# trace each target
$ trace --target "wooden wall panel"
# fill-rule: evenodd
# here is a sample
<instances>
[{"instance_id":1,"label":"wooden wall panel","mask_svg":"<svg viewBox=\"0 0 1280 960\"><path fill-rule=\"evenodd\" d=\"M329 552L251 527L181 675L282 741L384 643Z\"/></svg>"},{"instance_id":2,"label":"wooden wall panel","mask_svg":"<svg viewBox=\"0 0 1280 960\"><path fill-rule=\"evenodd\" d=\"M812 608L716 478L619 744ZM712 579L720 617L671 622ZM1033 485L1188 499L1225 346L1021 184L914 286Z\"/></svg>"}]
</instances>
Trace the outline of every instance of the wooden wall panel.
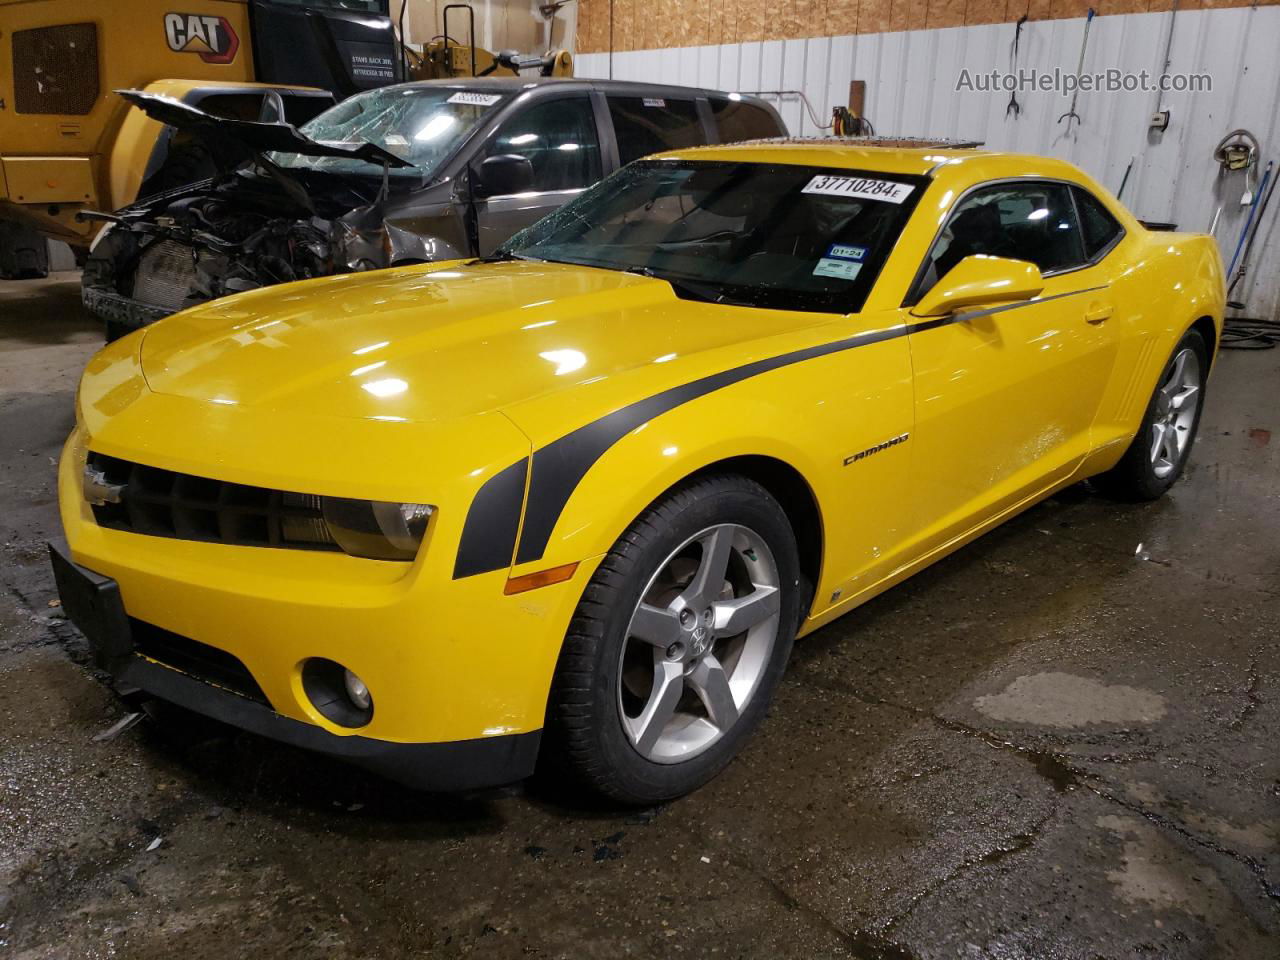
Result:
<instances>
[{"instance_id":1,"label":"wooden wall panel","mask_svg":"<svg viewBox=\"0 0 1280 960\"><path fill-rule=\"evenodd\" d=\"M1050 12L1052 0L1030 0L1027 12L1030 20L1045 20L1050 19Z\"/></svg>"},{"instance_id":2,"label":"wooden wall panel","mask_svg":"<svg viewBox=\"0 0 1280 960\"><path fill-rule=\"evenodd\" d=\"M776 28L776 8L773 3L762 3L757 0L738 0L738 6L741 40L752 41L761 41L777 38L779 34Z\"/></svg>"},{"instance_id":3,"label":"wooden wall panel","mask_svg":"<svg viewBox=\"0 0 1280 960\"><path fill-rule=\"evenodd\" d=\"M1006 21L1006 9L1008 5L1006 0L968 0L964 21L966 25L994 23L1000 23ZM1013 16L1015 21L1021 12Z\"/></svg>"},{"instance_id":4,"label":"wooden wall panel","mask_svg":"<svg viewBox=\"0 0 1280 960\"><path fill-rule=\"evenodd\" d=\"M898 0L892 4L888 16L888 28L894 33L908 29L923 29L929 21L929 5L947 3L948 0L920 0L920 3L912 4L902 3Z\"/></svg>"},{"instance_id":5,"label":"wooden wall panel","mask_svg":"<svg viewBox=\"0 0 1280 960\"><path fill-rule=\"evenodd\" d=\"M1091 5L1100 16L1171 10L1174 0L768 0L613 0L614 51L626 51L879 33L986 24L1013 23L1025 13L1031 21L1080 19ZM579 0L576 48L578 54L608 51L609 0ZM1251 6L1255 0L1181 0L1179 10ZM1259 6L1280 5L1280 0L1258 0Z\"/></svg>"},{"instance_id":6,"label":"wooden wall panel","mask_svg":"<svg viewBox=\"0 0 1280 960\"><path fill-rule=\"evenodd\" d=\"M833 36L852 35L859 33L859 12L860 0L827 0L825 21L827 29Z\"/></svg>"},{"instance_id":7,"label":"wooden wall panel","mask_svg":"<svg viewBox=\"0 0 1280 960\"><path fill-rule=\"evenodd\" d=\"M908 29L937 28L960 26L965 25L966 5L966 0L928 0L926 18L924 23L914 24Z\"/></svg>"},{"instance_id":8,"label":"wooden wall panel","mask_svg":"<svg viewBox=\"0 0 1280 960\"><path fill-rule=\"evenodd\" d=\"M858 32L863 34L888 32L891 28L892 0L861 0L859 8L859 15Z\"/></svg>"}]
</instances>

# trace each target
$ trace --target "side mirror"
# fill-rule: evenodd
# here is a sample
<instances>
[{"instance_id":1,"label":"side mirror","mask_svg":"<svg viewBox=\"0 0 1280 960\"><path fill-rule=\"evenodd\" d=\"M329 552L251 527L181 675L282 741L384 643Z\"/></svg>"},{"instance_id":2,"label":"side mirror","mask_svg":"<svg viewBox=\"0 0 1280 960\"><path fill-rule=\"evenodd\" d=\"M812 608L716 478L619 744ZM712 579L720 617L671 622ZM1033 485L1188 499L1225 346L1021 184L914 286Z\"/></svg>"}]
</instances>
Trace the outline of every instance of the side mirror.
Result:
<instances>
[{"instance_id":1,"label":"side mirror","mask_svg":"<svg viewBox=\"0 0 1280 960\"><path fill-rule=\"evenodd\" d=\"M279 124L288 122L283 99L280 93L275 90L266 90L259 111L258 122Z\"/></svg>"},{"instance_id":2,"label":"side mirror","mask_svg":"<svg viewBox=\"0 0 1280 960\"><path fill-rule=\"evenodd\" d=\"M476 196L482 198L515 194L527 192L532 189L534 180L532 163L527 157L516 154L501 154L487 157L475 172L474 181L474 191Z\"/></svg>"},{"instance_id":3,"label":"side mirror","mask_svg":"<svg viewBox=\"0 0 1280 960\"><path fill-rule=\"evenodd\" d=\"M1026 261L982 255L974 255L963 258L925 294L911 311L914 315L925 317L942 317L964 309L1032 299L1044 290L1044 282L1039 269L1036 265Z\"/></svg>"}]
</instances>

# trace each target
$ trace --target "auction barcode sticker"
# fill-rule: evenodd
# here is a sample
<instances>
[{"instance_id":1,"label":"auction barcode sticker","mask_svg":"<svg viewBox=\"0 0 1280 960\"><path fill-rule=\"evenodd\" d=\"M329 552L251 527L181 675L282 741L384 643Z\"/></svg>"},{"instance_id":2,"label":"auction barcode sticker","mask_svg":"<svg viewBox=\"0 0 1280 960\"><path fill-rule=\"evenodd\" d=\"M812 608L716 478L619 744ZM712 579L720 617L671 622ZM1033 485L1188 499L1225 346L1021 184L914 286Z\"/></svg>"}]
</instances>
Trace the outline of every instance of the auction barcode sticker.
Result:
<instances>
[{"instance_id":1,"label":"auction barcode sticker","mask_svg":"<svg viewBox=\"0 0 1280 960\"><path fill-rule=\"evenodd\" d=\"M448 103L465 104L480 106L491 106L496 103L501 99L501 95L485 94L469 92L458 92L451 95L447 101Z\"/></svg>"},{"instance_id":2,"label":"auction barcode sticker","mask_svg":"<svg viewBox=\"0 0 1280 960\"><path fill-rule=\"evenodd\" d=\"M864 178L823 175L817 175L803 188L802 193L850 197L854 198L877 200L900 204L912 193L914 186L897 182Z\"/></svg>"}]
</instances>

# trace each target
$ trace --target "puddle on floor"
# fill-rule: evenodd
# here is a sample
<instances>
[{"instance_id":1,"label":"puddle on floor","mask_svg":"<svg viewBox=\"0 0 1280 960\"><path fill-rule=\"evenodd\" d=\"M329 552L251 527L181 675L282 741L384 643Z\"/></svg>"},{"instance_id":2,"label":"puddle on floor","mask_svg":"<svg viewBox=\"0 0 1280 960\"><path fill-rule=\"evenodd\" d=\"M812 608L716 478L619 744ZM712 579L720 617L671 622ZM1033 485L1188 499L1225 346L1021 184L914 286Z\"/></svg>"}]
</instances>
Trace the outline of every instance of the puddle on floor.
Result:
<instances>
[{"instance_id":1,"label":"puddle on floor","mask_svg":"<svg viewBox=\"0 0 1280 960\"><path fill-rule=\"evenodd\" d=\"M1221 912L1231 898L1210 866L1196 861L1161 838L1156 830L1138 818L1115 815L1097 817L1096 825L1123 838L1122 868L1106 872L1107 879L1114 885L1119 898L1131 904L1140 904L1156 910L1176 909L1208 919Z\"/></svg>"},{"instance_id":2,"label":"puddle on floor","mask_svg":"<svg viewBox=\"0 0 1280 960\"><path fill-rule=\"evenodd\" d=\"M1097 724L1154 723L1166 714L1164 698L1150 691L1123 685L1110 685L1088 678L1060 672L1048 672L1016 678L1002 693L975 698L974 706L978 711L995 720L1068 728Z\"/></svg>"}]
</instances>

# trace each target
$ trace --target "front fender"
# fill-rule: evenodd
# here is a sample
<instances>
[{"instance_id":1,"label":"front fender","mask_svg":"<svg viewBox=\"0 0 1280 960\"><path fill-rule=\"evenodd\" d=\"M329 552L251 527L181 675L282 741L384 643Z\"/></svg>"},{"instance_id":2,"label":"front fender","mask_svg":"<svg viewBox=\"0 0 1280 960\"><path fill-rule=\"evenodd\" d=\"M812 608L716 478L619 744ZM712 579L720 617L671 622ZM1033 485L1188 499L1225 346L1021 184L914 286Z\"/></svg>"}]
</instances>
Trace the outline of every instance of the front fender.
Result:
<instances>
[{"instance_id":1,"label":"front fender","mask_svg":"<svg viewBox=\"0 0 1280 960\"><path fill-rule=\"evenodd\" d=\"M681 481L717 463L746 456L771 458L793 468L808 484L820 506L823 501L819 466L801 444L782 438L783 431L771 435L766 426L766 409L744 409L726 398L708 398L688 407L668 413L627 434L603 454L574 488L557 519L542 556L534 558L517 557L512 576L595 557L608 551L618 538L644 510ZM759 430L722 436L706 429L707 422L726 422L719 418L732 415L758 418ZM526 502L526 519L535 504ZM537 494L531 486L530 498Z\"/></svg>"},{"instance_id":2,"label":"front fender","mask_svg":"<svg viewBox=\"0 0 1280 960\"><path fill-rule=\"evenodd\" d=\"M832 341L838 347L812 356L802 349L799 359L702 392L707 382L695 375L643 400L599 405L609 412L585 423L559 398L538 408L507 412L532 440L535 452L526 467L529 479L512 573L517 576L601 556L649 505L682 480L714 464L741 457L764 457L793 470L811 494L820 527L841 531L838 537L823 536L818 594L851 589L856 579L889 560L910 525L911 500L903 495L908 459L902 456L864 457L912 430L913 396L909 344L883 316L847 325L867 332ZM571 418L577 427L568 432L555 428Z\"/></svg>"}]
</instances>

